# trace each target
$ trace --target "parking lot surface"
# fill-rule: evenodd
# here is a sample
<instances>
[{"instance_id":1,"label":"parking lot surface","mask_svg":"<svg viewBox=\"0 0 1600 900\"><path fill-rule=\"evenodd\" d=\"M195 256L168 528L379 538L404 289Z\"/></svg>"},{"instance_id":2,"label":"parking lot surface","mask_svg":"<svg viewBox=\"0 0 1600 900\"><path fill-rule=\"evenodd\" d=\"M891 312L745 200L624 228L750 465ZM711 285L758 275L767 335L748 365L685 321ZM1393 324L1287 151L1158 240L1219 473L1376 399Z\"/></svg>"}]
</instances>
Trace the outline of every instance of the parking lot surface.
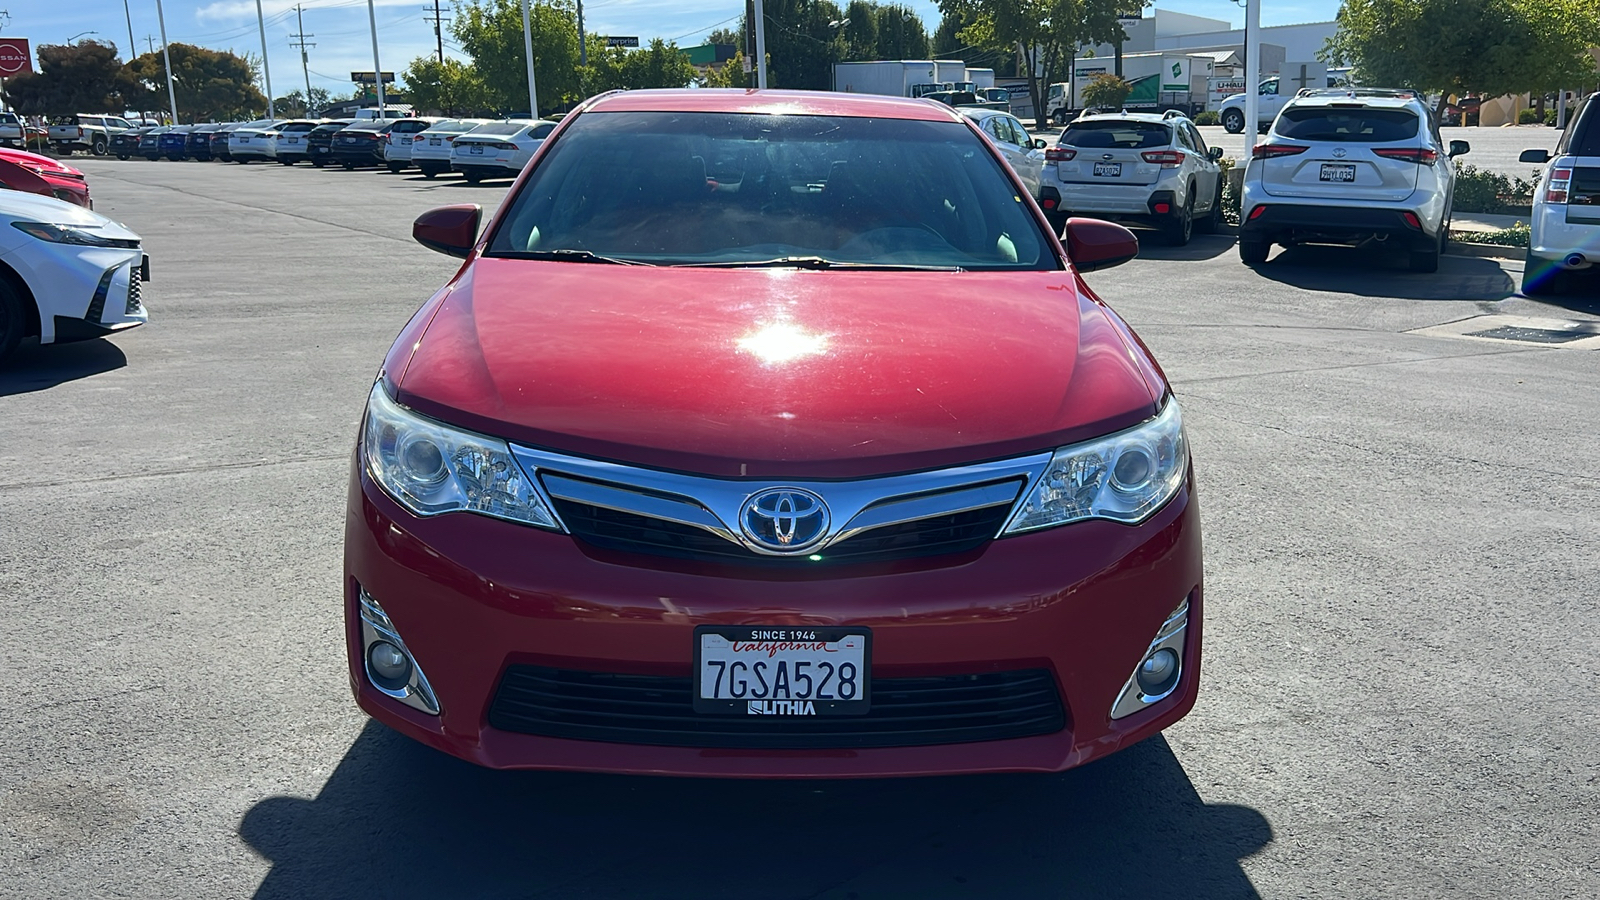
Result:
<instances>
[{"instance_id":1,"label":"parking lot surface","mask_svg":"<svg viewBox=\"0 0 1600 900\"><path fill-rule=\"evenodd\" d=\"M1588 349L1469 336L1518 316L1550 328L1598 319L1600 297L1540 305L1513 295L1519 263L1448 256L1435 276L1354 249L1296 248L1252 272L1225 237L1200 237L1181 251L1150 243L1141 259L1085 279L1130 321L1163 363L1183 403L1200 486L1207 542L1206 653L1200 704L1164 736L1065 775L813 783L765 783L489 772L435 753L367 721L348 696L339 600L345 481L360 410L384 351L413 310L452 273L454 262L409 240L411 218L436 204L497 203L507 184L272 166L84 160L99 210L141 232L153 261L149 326L107 342L25 349L0 367L0 712L0 897L473 897L868 898L1172 896L1176 897L1600 897L1600 750L1592 738L1600 694L1600 447L1593 439L1600 357Z\"/></svg>"}]
</instances>

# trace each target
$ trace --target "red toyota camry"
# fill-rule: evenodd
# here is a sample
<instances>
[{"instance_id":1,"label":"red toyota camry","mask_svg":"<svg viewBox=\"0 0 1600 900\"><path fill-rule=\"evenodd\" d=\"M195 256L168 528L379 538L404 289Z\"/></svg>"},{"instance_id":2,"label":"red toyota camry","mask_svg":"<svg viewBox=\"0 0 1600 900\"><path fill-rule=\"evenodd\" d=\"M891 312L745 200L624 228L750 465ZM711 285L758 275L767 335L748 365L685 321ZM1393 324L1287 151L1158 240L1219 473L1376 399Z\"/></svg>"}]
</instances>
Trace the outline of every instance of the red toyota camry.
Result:
<instances>
[{"instance_id":1,"label":"red toyota camry","mask_svg":"<svg viewBox=\"0 0 1600 900\"><path fill-rule=\"evenodd\" d=\"M695 90L607 93L575 109L543 145L484 229L473 205L432 210L413 226L420 242L466 261L398 337L369 396L349 482L345 590L349 670L357 703L382 723L438 749L489 767L744 777L833 777L1062 770L1112 752L1174 723L1194 705L1199 680L1202 559L1199 514L1180 410L1159 368L1127 325L1089 290L1078 273L1132 259L1138 242L1120 226L1074 218L1059 242L1014 172L969 121L935 102L827 93Z\"/></svg>"}]
</instances>

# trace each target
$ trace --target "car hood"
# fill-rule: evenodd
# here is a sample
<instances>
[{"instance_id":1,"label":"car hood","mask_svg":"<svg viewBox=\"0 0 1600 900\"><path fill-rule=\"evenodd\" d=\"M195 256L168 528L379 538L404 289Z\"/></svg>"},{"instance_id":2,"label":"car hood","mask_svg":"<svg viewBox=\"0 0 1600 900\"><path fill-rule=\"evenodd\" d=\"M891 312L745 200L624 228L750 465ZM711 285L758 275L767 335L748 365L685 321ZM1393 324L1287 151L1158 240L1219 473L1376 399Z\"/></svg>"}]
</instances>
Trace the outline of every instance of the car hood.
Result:
<instances>
[{"instance_id":1,"label":"car hood","mask_svg":"<svg viewBox=\"0 0 1600 900\"><path fill-rule=\"evenodd\" d=\"M36 171L43 175L55 174L73 176L82 179L83 175L81 171L49 157L24 151L9 149L0 149L0 158Z\"/></svg>"},{"instance_id":2,"label":"car hood","mask_svg":"<svg viewBox=\"0 0 1600 900\"><path fill-rule=\"evenodd\" d=\"M98 233L110 238L140 240L139 236L123 225L81 206L51 197L15 191L0 190L0 221L45 223L98 229Z\"/></svg>"},{"instance_id":3,"label":"car hood","mask_svg":"<svg viewBox=\"0 0 1600 900\"><path fill-rule=\"evenodd\" d=\"M1164 387L1155 368L1115 314L1076 287L1072 272L947 273L661 268L479 258L429 304L392 350L385 372L399 401L447 422L534 446L649 466L727 476L849 477L942 466L1029 452L1108 433L1150 416Z\"/></svg>"}]
</instances>

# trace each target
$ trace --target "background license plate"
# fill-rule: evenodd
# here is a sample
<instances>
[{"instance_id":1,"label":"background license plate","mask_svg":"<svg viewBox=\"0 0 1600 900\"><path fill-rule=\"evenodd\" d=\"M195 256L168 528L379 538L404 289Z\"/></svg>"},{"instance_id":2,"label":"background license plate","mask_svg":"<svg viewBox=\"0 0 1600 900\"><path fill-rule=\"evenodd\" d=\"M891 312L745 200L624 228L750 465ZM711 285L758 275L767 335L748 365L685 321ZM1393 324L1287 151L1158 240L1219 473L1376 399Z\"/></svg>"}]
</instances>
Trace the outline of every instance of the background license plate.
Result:
<instances>
[{"instance_id":1,"label":"background license plate","mask_svg":"<svg viewBox=\"0 0 1600 900\"><path fill-rule=\"evenodd\" d=\"M866 714L870 707L870 630L854 627L758 626L698 626L694 633L695 712L716 714L806 716Z\"/></svg>"},{"instance_id":2,"label":"background license plate","mask_svg":"<svg viewBox=\"0 0 1600 900\"><path fill-rule=\"evenodd\" d=\"M1120 163L1102 163L1096 162L1093 167L1093 175L1099 177L1120 177L1122 167Z\"/></svg>"},{"instance_id":3,"label":"background license plate","mask_svg":"<svg viewBox=\"0 0 1600 900\"><path fill-rule=\"evenodd\" d=\"M441 138L434 137L429 139L429 146L441 146Z\"/></svg>"},{"instance_id":4,"label":"background license plate","mask_svg":"<svg viewBox=\"0 0 1600 900\"><path fill-rule=\"evenodd\" d=\"M481 146L475 145L468 148L470 154L475 155L482 155L485 149Z\"/></svg>"},{"instance_id":5,"label":"background license plate","mask_svg":"<svg viewBox=\"0 0 1600 900\"><path fill-rule=\"evenodd\" d=\"M1325 182L1355 182L1355 166L1351 164L1321 164L1319 179Z\"/></svg>"}]
</instances>

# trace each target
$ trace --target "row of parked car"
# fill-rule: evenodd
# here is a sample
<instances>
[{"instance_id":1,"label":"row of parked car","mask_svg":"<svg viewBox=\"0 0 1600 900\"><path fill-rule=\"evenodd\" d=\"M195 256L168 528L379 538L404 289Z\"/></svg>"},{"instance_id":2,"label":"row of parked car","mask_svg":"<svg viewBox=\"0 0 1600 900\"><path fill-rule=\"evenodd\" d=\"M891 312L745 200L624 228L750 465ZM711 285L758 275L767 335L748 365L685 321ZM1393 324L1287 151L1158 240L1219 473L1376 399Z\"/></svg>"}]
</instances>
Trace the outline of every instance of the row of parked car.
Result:
<instances>
[{"instance_id":1,"label":"row of parked car","mask_svg":"<svg viewBox=\"0 0 1600 900\"><path fill-rule=\"evenodd\" d=\"M285 166L305 162L315 167L338 165L346 169L380 166L397 173L413 165L428 179L454 170L473 183L489 178L516 176L557 123L530 119L501 120L409 117L396 119L266 119L247 122L130 128L111 137L109 151L124 160L137 156L153 161L164 159L173 161L276 162Z\"/></svg>"}]
</instances>

